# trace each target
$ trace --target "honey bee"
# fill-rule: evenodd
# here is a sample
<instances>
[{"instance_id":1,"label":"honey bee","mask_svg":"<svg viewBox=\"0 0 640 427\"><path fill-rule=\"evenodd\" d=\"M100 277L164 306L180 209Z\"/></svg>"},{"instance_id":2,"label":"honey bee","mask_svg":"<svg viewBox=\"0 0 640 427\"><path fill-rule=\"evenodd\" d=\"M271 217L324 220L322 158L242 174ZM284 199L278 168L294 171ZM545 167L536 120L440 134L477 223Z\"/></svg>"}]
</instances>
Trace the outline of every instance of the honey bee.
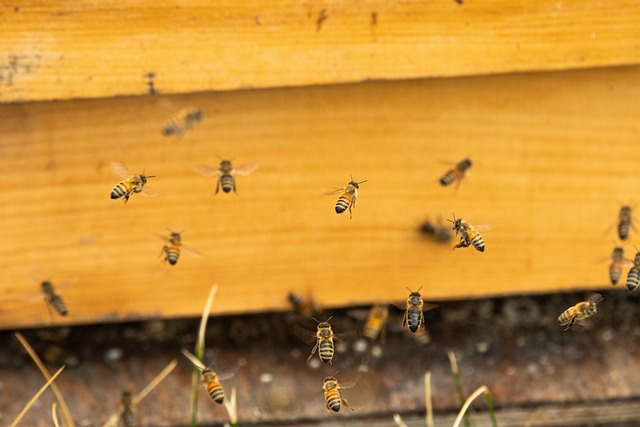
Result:
<instances>
[{"instance_id":1,"label":"honey bee","mask_svg":"<svg viewBox=\"0 0 640 427\"><path fill-rule=\"evenodd\" d=\"M193 354L182 348L182 352L201 372L201 381L205 386L209 395L213 401L219 404L223 403L225 398L225 394L222 386L219 382L232 377L234 373L228 373L219 375L214 371L206 366L197 358Z\"/></svg>"},{"instance_id":2,"label":"honey bee","mask_svg":"<svg viewBox=\"0 0 640 427\"><path fill-rule=\"evenodd\" d=\"M448 243L452 238L451 228L444 227L442 223L441 218L438 218L438 222L434 223L427 219L421 223L419 229L420 233L428 237L432 240L438 243Z\"/></svg>"},{"instance_id":3,"label":"honey bee","mask_svg":"<svg viewBox=\"0 0 640 427\"><path fill-rule=\"evenodd\" d=\"M351 181L344 187L328 193L326 194L329 195L338 193L342 193L335 204L335 210L337 214L341 214L348 209L350 215L350 219L352 219L352 210L355 206L358 194L359 186L362 183L367 182L367 180L362 181L358 182L354 181L352 176L350 174Z\"/></svg>"},{"instance_id":4,"label":"honey bee","mask_svg":"<svg viewBox=\"0 0 640 427\"><path fill-rule=\"evenodd\" d=\"M121 402L122 409L120 415L120 422L123 427L137 427L138 425L137 419L133 407L133 401L131 392L127 391L122 391Z\"/></svg>"},{"instance_id":5,"label":"honey bee","mask_svg":"<svg viewBox=\"0 0 640 427\"><path fill-rule=\"evenodd\" d=\"M204 115L203 111L199 108L195 107L189 107L181 110L166 123L162 130L162 134L165 136L172 136L174 135L179 137L183 136L186 132L203 119Z\"/></svg>"},{"instance_id":6,"label":"honey bee","mask_svg":"<svg viewBox=\"0 0 640 427\"><path fill-rule=\"evenodd\" d=\"M621 207L619 212L618 219L617 230L620 240L624 240L628 239L630 231L630 227L636 229L633 218L632 213L632 207L627 205Z\"/></svg>"},{"instance_id":7,"label":"honey bee","mask_svg":"<svg viewBox=\"0 0 640 427\"><path fill-rule=\"evenodd\" d=\"M305 299L294 293L290 292L287 298L292 307L295 312L304 317L311 319L318 311L317 307L316 307L314 302L311 298Z\"/></svg>"},{"instance_id":8,"label":"honey bee","mask_svg":"<svg viewBox=\"0 0 640 427\"><path fill-rule=\"evenodd\" d=\"M422 286L416 291L412 291L407 287L410 293L406 303L406 310L403 319L403 328L409 325L409 329L414 333L421 327L425 327L423 308L424 303L420 293Z\"/></svg>"},{"instance_id":9,"label":"honey bee","mask_svg":"<svg viewBox=\"0 0 640 427\"><path fill-rule=\"evenodd\" d=\"M622 270L624 266L628 265L631 261L624 257L624 251L623 247L615 247L610 257L612 261L609 268L609 276L611 283L615 286L618 282L622 274Z\"/></svg>"},{"instance_id":10,"label":"honey bee","mask_svg":"<svg viewBox=\"0 0 640 427\"><path fill-rule=\"evenodd\" d=\"M363 328L362 335L363 336L371 341L373 341L380 335L384 328L388 319L389 311L389 305L383 304L372 305L367 319Z\"/></svg>"},{"instance_id":11,"label":"honey bee","mask_svg":"<svg viewBox=\"0 0 640 427\"><path fill-rule=\"evenodd\" d=\"M558 317L557 321L559 326L566 326L565 331L571 328L576 323L584 320L596 314L597 310L596 306L603 298L600 294L594 293L590 295L587 301L581 302L567 309Z\"/></svg>"},{"instance_id":12,"label":"honey bee","mask_svg":"<svg viewBox=\"0 0 640 427\"><path fill-rule=\"evenodd\" d=\"M192 255L202 256L202 254L195 249L183 244L181 234L184 232L176 232L169 230L170 234L168 237L156 234L156 236L166 242L161 251L160 256L163 257L163 261L167 262L171 265L175 265L178 261L181 253L183 251Z\"/></svg>"},{"instance_id":13,"label":"honey bee","mask_svg":"<svg viewBox=\"0 0 640 427\"><path fill-rule=\"evenodd\" d=\"M472 245L477 251L484 252L485 248L485 244L483 239L479 232L469 223L459 218L457 220L454 213L454 220L446 220L453 223L453 230L455 230L456 236L460 233L460 242L452 248L454 249L468 247Z\"/></svg>"},{"instance_id":14,"label":"honey bee","mask_svg":"<svg viewBox=\"0 0 640 427\"><path fill-rule=\"evenodd\" d=\"M636 247L637 252L634 259L633 264L627 275L626 285L629 291L634 291L638 288L640 280L640 252Z\"/></svg>"},{"instance_id":15,"label":"honey bee","mask_svg":"<svg viewBox=\"0 0 640 427\"><path fill-rule=\"evenodd\" d=\"M341 390L347 389L353 387L355 383L345 383L341 386L335 377L326 377L323 382L323 389L327 410L335 412L339 412L342 403L352 411L354 411L354 409L350 407L347 400L343 396Z\"/></svg>"},{"instance_id":16,"label":"honey bee","mask_svg":"<svg viewBox=\"0 0 640 427\"><path fill-rule=\"evenodd\" d=\"M67 308L63 300L55 291L53 284L50 281L46 280L41 282L41 288L44 298L48 305L54 309L58 314L62 316L67 316L68 312Z\"/></svg>"},{"instance_id":17,"label":"honey bee","mask_svg":"<svg viewBox=\"0 0 640 427\"><path fill-rule=\"evenodd\" d=\"M324 322L320 322L315 319L318 323L316 335L316 343L310 355L307 360L308 363L317 350L321 361L326 364L327 363L331 364L334 353L334 334L329 322L331 317Z\"/></svg>"},{"instance_id":18,"label":"honey bee","mask_svg":"<svg viewBox=\"0 0 640 427\"><path fill-rule=\"evenodd\" d=\"M112 173L122 180L115 185L111 192L111 199L116 199L123 198L124 203L126 204L133 193L148 197L158 195L155 191L146 186L148 179L156 176L149 176L144 173L137 175L131 175L125 164L118 162L111 162Z\"/></svg>"},{"instance_id":19,"label":"honey bee","mask_svg":"<svg viewBox=\"0 0 640 427\"><path fill-rule=\"evenodd\" d=\"M440 186L448 186L455 182L456 182L456 191L459 186L461 182L464 178L467 170L471 168L472 164L471 160L467 158L456 164L456 166L445 173L439 180Z\"/></svg>"},{"instance_id":20,"label":"honey bee","mask_svg":"<svg viewBox=\"0 0 640 427\"><path fill-rule=\"evenodd\" d=\"M194 170L204 176L211 176L218 175L215 194L218 194L220 188L222 188L223 192L228 193L232 190L237 194L236 187L235 175L244 176L248 175L258 168L258 163L253 163L247 164L234 168L231 160L222 160L218 168L205 165L195 165Z\"/></svg>"}]
</instances>

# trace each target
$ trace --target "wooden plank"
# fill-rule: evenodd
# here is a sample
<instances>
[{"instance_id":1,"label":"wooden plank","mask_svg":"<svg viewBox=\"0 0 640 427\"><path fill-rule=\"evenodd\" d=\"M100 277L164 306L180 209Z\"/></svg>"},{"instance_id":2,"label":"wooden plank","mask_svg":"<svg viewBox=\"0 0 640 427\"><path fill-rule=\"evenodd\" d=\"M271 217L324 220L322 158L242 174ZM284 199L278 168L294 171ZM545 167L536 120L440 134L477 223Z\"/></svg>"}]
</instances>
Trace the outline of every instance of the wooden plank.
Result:
<instances>
[{"instance_id":1,"label":"wooden plank","mask_svg":"<svg viewBox=\"0 0 640 427\"><path fill-rule=\"evenodd\" d=\"M640 153L640 69L635 67L575 72L399 82L179 96L7 105L0 108L5 130L1 135L0 226L4 233L5 253L1 259L0 326L6 328L52 322L39 293L38 280L50 279L61 287L71 315L52 321L77 323L160 316L197 316L212 283L219 282L217 313L237 313L287 308L287 292L312 293L321 305L334 307L383 300L404 301L407 286L421 290L427 300L609 287L607 258L616 241L613 226L621 203L634 203L640 177L634 173ZM452 243L439 246L415 232L421 218L450 217L452 212L474 224L492 224L494 228L483 233L487 251L451 250ZM238 177L238 194L213 194L216 179L202 177L191 170L194 163L217 164L219 155L241 163L256 161L261 167L249 177ZM134 197L127 205L108 196L117 181L107 166L114 160L122 160L134 171L158 175L149 182L160 195L155 198ZM176 267L160 264L161 241L151 234L164 232L167 228L186 231L183 242L203 252L203 258L184 255ZM190 104L202 107L207 117L181 140L161 136L160 129L175 110ZM346 185L350 173L363 183L352 220L334 213L337 196L322 196L330 187ZM457 193L436 183L448 165L468 155L476 162Z\"/></svg>"},{"instance_id":2,"label":"wooden plank","mask_svg":"<svg viewBox=\"0 0 640 427\"><path fill-rule=\"evenodd\" d=\"M254 0L250 1L104 1L100 2L59 0L6 4L0 8L0 102L36 100L103 97L154 92L166 94L202 91L341 83L377 79L397 79L596 67L640 63L640 4L635 0L616 1L616 8L607 0L575 0L559 3L555 0L471 1L438 0L389 2L376 0L303 2Z\"/></svg>"}]
</instances>

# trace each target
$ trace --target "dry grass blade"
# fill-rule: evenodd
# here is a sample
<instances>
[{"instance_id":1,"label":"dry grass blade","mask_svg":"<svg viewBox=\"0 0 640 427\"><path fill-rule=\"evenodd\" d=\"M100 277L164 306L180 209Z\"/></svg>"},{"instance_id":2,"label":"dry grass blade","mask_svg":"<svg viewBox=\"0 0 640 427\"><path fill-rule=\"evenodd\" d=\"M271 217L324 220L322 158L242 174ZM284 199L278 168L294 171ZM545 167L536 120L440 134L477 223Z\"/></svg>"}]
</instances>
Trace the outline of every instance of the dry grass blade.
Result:
<instances>
[{"instance_id":1,"label":"dry grass blade","mask_svg":"<svg viewBox=\"0 0 640 427\"><path fill-rule=\"evenodd\" d=\"M52 417L54 424L55 427L60 427L57 411L57 402L53 402L52 407Z\"/></svg>"},{"instance_id":2,"label":"dry grass blade","mask_svg":"<svg viewBox=\"0 0 640 427\"><path fill-rule=\"evenodd\" d=\"M431 389L431 372L427 371L424 376L425 390L426 425L428 427L434 427L433 410L432 404Z\"/></svg>"},{"instance_id":3,"label":"dry grass blade","mask_svg":"<svg viewBox=\"0 0 640 427\"><path fill-rule=\"evenodd\" d=\"M227 400L226 397L223 402L229 416L231 426L236 427L238 424L237 408L236 393L236 387L234 386L231 390L230 396Z\"/></svg>"},{"instance_id":4,"label":"dry grass blade","mask_svg":"<svg viewBox=\"0 0 640 427\"><path fill-rule=\"evenodd\" d=\"M460 424L463 418L471 403L480 395L484 393L488 393L488 388L483 385L471 394L464 404L454 423L453 427L458 427Z\"/></svg>"},{"instance_id":5,"label":"dry grass blade","mask_svg":"<svg viewBox=\"0 0 640 427\"><path fill-rule=\"evenodd\" d=\"M51 379L51 375L33 349L23 336L18 331L15 335L27 352L43 375L47 380ZM75 427L75 424L69 410L59 389L55 383L51 383L51 388L61 408L64 422L63 424L68 427Z\"/></svg>"},{"instance_id":6,"label":"dry grass blade","mask_svg":"<svg viewBox=\"0 0 640 427\"><path fill-rule=\"evenodd\" d=\"M195 366L202 370L206 369L206 367L203 362L190 352L184 348L180 350L192 363Z\"/></svg>"},{"instance_id":7,"label":"dry grass blade","mask_svg":"<svg viewBox=\"0 0 640 427\"><path fill-rule=\"evenodd\" d=\"M394 413L393 419L397 426L400 427L408 427L406 423L403 420L400 415L396 413L395 415Z\"/></svg>"},{"instance_id":8,"label":"dry grass blade","mask_svg":"<svg viewBox=\"0 0 640 427\"><path fill-rule=\"evenodd\" d=\"M57 376L61 373L65 366L63 366L52 376L48 380L41 388L32 398L18 415L10 426L13 427L17 425L21 420L27 412L45 390L50 386Z\"/></svg>"}]
</instances>

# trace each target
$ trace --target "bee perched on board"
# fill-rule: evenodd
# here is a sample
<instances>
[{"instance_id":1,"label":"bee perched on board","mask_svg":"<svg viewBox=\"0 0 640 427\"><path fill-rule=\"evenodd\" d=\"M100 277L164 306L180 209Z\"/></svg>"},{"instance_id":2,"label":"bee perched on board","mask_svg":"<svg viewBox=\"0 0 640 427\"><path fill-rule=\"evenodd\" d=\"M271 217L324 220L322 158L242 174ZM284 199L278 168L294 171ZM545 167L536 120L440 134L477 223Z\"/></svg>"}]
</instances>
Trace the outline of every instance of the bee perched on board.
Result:
<instances>
[{"instance_id":1,"label":"bee perched on board","mask_svg":"<svg viewBox=\"0 0 640 427\"><path fill-rule=\"evenodd\" d=\"M131 175L125 164L120 162L111 162L110 166L114 175L122 180L114 186L110 195L111 199L116 199L123 198L124 203L126 204L133 193L148 197L155 196L158 194L146 185L148 179L155 177L156 176L145 175L145 172L138 175Z\"/></svg>"},{"instance_id":2,"label":"bee perched on board","mask_svg":"<svg viewBox=\"0 0 640 427\"><path fill-rule=\"evenodd\" d=\"M208 177L217 175L218 177L215 194L217 194L222 187L223 192L228 193L232 191L237 194L236 189L236 184L235 175L244 176L248 175L258 168L258 163L252 163L246 164L236 167L234 167L231 160L221 160L221 161L218 167L209 166L200 164L194 166L194 170L201 175Z\"/></svg>"},{"instance_id":3,"label":"bee perched on board","mask_svg":"<svg viewBox=\"0 0 640 427\"><path fill-rule=\"evenodd\" d=\"M356 383L345 383L340 385L335 377L326 377L323 382L323 391L325 399L326 407L329 411L339 412L342 404L347 407L352 411L355 410L348 405L348 401L343 396L341 390L352 388Z\"/></svg>"},{"instance_id":4,"label":"bee perched on board","mask_svg":"<svg viewBox=\"0 0 640 427\"><path fill-rule=\"evenodd\" d=\"M214 402L221 404L224 402L225 394L222 386L219 382L232 377L235 374L231 373L221 374L219 375L210 368L206 367L202 362L191 353L184 349L182 349L182 353L191 361L193 365L201 371L201 381L205 386L209 395Z\"/></svg>"},{"instance_id":5,"label":"bee perched on board","mask_svg":"<svg viewBox=\"0 0 640 427\"><path fill-rule=\"evenodd\" d=\"M165 136L174 136L181 137L189 130L203 119L204 115L203 111L199 108L195 107L189 107L181 110L177 113L169 120L167 121L162 129L162 134Z\"/></svg>"},{"instance_id":6,"label":"bee perched on board","mask_svg":"<svg viewBox=\"0 0 640 427\"><path fill-rule=\"evenodd\" d=\"M466 158L458 163L451 169L446 172L439 180L440 186L448 186L456 182L456 192L461 182L464 178L467 171L471 168L472 164L470 159Z\"/></svg>"},{"instance_id":7,"label":"bee perched on board","mask_svg":"<svg viewBox=\"0 0 640 427\"><path fill-rule=\"evenodd\" d=\"M636 254L633 261L633 265L630 269L627 275L626 285L629 291L634 291L638 288L640 280L640 252L636 247Z\"/></svg>"},{"instance_id":8,"label":"bee perched on board","mask_svg":"<svg viewBox=\"0 0 640 427\"><path fill-rule=\"evenodd\" d=\"M424 220L420 225L418 231L423 235L427 237L437 243L447 243L453 238L452 233L450 228L444 226L440 217L436 222L433 222L428 219Z\"/></svg>"},{"instance_id":9,"label":"bee perched on board","mask_svg":"<svg viewBox=\"0 0 640 427\"><path fill-rule=\"evenodd\" d=\"M446 220L453 223L453 229L456 235L460 235L460 242L452 248L455 250L457 248L464 248L472 245L477 251L484 252L485 248L485 244L482 237L475 227L466 221L459 218L455 219L455 214L453 214L454 220Z\"/></svg>"},{"instance_id":10,"label":"bee perched on board","mask_svg":"<svg viewBox=\"0 0 640 427\"><path fill-rule=\"evenodd\" d=\"M50 281L46 280L41 282L41 289L48 307L52 307L58 314L62 316L67 316L68 312L66 305L61 297L56 292L53 285Z\"/></svg>"},{"instance_id":11,"label":"bee perched on board","mask_svg":"<svg viewBox=\"0 0 640 427\"><path fill-rule=\"evenodd\" d=\"M602 295L595 293L591 293L587 300L579 303L567 309L558 317L557 322L559 326L566 326L564 330L568 330L575 324L595 315L597 312L597 304L603 299Z\"/></svg>"},{"instance_id":12,"label":"bee perched on board","mask_svg":"<svg viewBox=\"0 0 640 427\"><path fill-rule=\"evenodd\" d=\"M359 185L367 181L367 180L356 182L350 174L351 181L347 183L345 187L337 189L325 194L330 195L334 194L341 193L335 205L335 210L337 214L343 214L348 208L350 216L350 219L352 219L352 210L355 206L358 194L359 189Z\"/></svg>"},{"instance_id":13,"label":"bee perched on board","mask_svg":"<svg viewBox=\"0 0 640 427\"><path fill-rule=\"evenodd\" d=\"M156 234L154 235L166 242L163 247L160 255L163 259L163 261L168 263L171 265L176 265L179 259L181 252L183 251L192 255L201 256L202 254L197 250L183 244L181 235L185 231L177 232L169 230L169 237Z\"/></svg>"},{"instance_id":14,"label":"bee perched on board","mask_svg":"<svg viewBox=\"0 0 640 427\"><path fill-rule=\"evenodd\" d=\"M622 274L622 271L624 267L632 263L629 259L625 258L624 253L624 247L615 247L611 255L610 254L611 263L609 267L609 277L612 285L616 286Z\"/></svg>"}]
</instances>

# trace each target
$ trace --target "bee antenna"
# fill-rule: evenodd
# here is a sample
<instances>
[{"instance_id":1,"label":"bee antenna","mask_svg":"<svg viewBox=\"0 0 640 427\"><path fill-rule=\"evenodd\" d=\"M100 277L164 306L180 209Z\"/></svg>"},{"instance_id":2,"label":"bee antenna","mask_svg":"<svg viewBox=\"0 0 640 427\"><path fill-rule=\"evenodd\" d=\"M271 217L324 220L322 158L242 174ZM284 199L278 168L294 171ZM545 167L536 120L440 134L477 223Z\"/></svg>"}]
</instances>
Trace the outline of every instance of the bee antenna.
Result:
<instances>
[{"instance_id":1,"label":"bee antenna","mask_svg":"<svg viewBox=\"0 0 640 427\"><path fill-rule=\"evenodd\" d=\"M422 289L423 285L421 286L420 287L416 292L418 292Z\"/></svg>"},{"instance_id":2,"label":"bee antenna","mask_svg":"<svg viewBox=\"0 0 640 427\"><path fill-rule=\"evenodd\" d=\"M353 181L353 178L351 172L350 175L350 180Z\"/></svg>"},{"instance_id":3,"label":"bee antenna","mask_svg":"<svg viewBox=\"0 0 640 427\"><path fill-rule=\"evenodd\" d=\"M410 293L414 293L413 292L410 288L409 289L407 285L406 287L407 291L408 289Z\"/></svg>"}]
</instances>

